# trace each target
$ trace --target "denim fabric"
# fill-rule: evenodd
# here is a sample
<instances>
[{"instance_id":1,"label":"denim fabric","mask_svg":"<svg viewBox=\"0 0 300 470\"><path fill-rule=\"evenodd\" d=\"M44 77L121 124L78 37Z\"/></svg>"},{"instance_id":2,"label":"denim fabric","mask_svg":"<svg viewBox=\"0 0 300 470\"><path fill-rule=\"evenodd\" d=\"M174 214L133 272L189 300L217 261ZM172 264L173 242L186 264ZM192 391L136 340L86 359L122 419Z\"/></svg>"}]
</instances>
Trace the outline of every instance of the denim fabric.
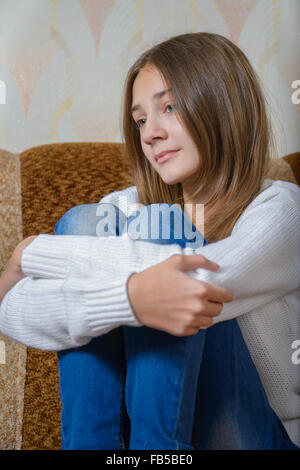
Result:
<instances>
[{"instance_id":1,"label":"denim fabric","mask_svg":"<svg viewBox=\"0 0 300 470\"><path fill-rule=\"evenodd\" d=\"M63 449L136 449L167 450L190 449L299 449L290 440L281 422L270 406L236 320L217 324L192 336L176 337L164 332L146 327L121 327L94 339L88 345L58 353L60 381L60 395L62 404L61 431ZM144 206L133 216L127 218L117 207L110 204L79 205L67 212L55 226L55 234L94 235L100 236L119 235L127 231L138 240L142 239L154 243L178 243L181 247L203 245L208 243L178 207L168 225L168 204L160 205L162 214L151 219L149 232L149 214L158 205ZM184 230L179 229L182 222Z\"/></svg>"}]
</instances>

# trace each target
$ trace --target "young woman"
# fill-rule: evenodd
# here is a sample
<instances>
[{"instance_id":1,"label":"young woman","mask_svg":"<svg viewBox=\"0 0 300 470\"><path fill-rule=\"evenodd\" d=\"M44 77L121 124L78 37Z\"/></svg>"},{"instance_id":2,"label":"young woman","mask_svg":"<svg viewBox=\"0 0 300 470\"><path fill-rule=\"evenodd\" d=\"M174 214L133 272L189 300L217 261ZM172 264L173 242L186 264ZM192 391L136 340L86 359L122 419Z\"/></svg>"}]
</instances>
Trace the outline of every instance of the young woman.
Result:
<instances>
[{"instance_id":1,"label":"young woman","mask_svg":"<svg viewBox=\"0 0 300 470\"><path fill-rule=\"evenodd\" d=\"M299 269L300 189L295 184L265 179L271 152L271 134L262 93L254 71L240 49L223 36L206 33L194 33L174 37L146 51L129 70L125 87L123 126L125 140L136 186L108 195L97 205L84 205L71 209L55 226L55 235L41 235L26 239L18 245L0 281L0 328L3 333L29 346L59 351L60 390L62 402L62 440L64 449L297 449L300 444L299 372L291 360L291 343L299 336ZM199 231L192 207L199 208L202 203L205 209L205 241ZM155 216L157 207L162 210L159 218ZM168 209L175 204L172 218ZM137 212L135 204L143 204Z\"/></svg>"}]
</instances>

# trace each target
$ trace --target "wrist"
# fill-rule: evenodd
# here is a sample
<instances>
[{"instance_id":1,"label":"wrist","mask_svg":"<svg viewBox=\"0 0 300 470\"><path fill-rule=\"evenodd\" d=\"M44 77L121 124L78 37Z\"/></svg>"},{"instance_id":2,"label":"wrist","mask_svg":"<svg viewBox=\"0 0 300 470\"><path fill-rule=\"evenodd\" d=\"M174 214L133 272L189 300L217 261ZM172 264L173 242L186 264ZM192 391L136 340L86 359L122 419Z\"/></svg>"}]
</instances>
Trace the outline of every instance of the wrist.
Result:
<instances>
[{"instance_id":1,"label":"wrist","mask_svg":"<svg viewBox=\"0 0 300 470\"><path fill-rule=\"evenodd\" d=\"M137 287L137 274L139 273L132 273L129 277L127 281L126 288L127 286L127 295L129 303L130 303L131 309L137 321L141 322L140 318L138 318L137 314L134 307L135 301L135 296L138 288Z\"/></svg>"},{"instance_id":2,"label":"wrist","mask_svg":"<svg viewBox=\"0 0 300 470\"><path fill-rule=\"evenodd\" d=\"M10 267L15 274L18 275L22 275L24 278L24 274L22 270L22 256L23 250L37 237L35 236L31 236L22 240L16 247L9 262Z\"/></svg>"},{"instance_id":3,"label":"wrist","mask_svg":"<svg viewBox=\"0 0 300 470\"><path fill-rule=\"evenodd\" d=\"M21 270L13 269L7 267L0 278L0 303L1 303L4 297L9 290L23 278L25 277Z\"/></svg>"}]
</instances>

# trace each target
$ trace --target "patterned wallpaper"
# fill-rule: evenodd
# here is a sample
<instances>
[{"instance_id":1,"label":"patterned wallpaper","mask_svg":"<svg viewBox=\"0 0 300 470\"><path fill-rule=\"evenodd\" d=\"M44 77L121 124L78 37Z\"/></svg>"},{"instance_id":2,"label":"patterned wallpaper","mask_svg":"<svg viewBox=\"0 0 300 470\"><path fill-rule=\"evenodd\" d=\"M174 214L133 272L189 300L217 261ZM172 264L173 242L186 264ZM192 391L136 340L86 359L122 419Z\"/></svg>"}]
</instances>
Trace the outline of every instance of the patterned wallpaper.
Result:
<instances>
[{"instance_id":1,"label":"patterned wallpaper","mask_svg":"<svg viewBox=\"0 0 300 470\"><path fill-rule=\"evenodd\" d=\"M292 83L300 79L300 0L295 0L0 0L0 148L16 152L22 151L30 147L53 142L100 141L120 142L120 115L123 82L128 69L141 52L154 44L176 34L195 31L215 32L229 37L246 53L262 80L274 125L280 156L300 149L300 105L292 102Z\"/></svg>"}]
</instances>

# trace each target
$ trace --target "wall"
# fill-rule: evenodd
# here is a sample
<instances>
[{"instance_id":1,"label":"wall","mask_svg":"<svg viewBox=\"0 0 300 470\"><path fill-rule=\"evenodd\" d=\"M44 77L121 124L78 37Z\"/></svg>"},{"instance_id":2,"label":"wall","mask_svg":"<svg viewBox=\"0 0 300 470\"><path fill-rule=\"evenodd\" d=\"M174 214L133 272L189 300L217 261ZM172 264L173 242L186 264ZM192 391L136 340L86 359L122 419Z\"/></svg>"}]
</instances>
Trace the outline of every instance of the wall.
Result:
<instances>
[{"instance_id":1,"label":"wall","mask_svg":"<svg viewBox=\"0 0 300 470\"><path fill-rule=\"evenodd\" d=\"M0 91L0 148L17 152L33 146L54 142L81 141L120 141L120 105L122 98L122 86L127 70L141 52L155 43L177 34L194 31L207 31L223 34L239 45L249 58L263 82L273 120L280 156L300 149L300 105L291 103L292 83L300 77L299 37L300 25L300 2L295 0L52 0L0 0L0 78L5 85L5 105Z\"/></svg>"}]
</instances>

